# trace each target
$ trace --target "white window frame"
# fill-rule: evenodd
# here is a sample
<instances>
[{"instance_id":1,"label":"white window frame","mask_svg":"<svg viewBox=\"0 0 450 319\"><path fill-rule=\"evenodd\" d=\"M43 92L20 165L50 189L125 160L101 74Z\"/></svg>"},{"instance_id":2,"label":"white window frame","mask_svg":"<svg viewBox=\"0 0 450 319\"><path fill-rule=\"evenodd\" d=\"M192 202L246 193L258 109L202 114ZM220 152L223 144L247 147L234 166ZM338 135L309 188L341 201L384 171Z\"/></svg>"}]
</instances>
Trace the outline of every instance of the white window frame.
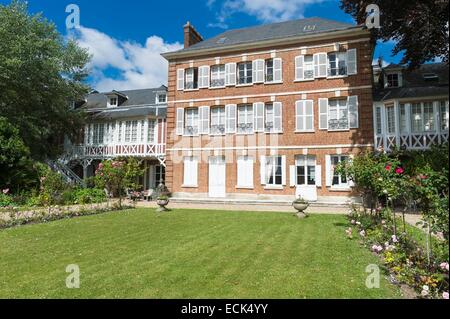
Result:
<instances>
[{"instance_id":1,"label":"white window frame","mask_svg":"<svg viewBox=\"0 0 450 319\"><path fill-rule=\"evenodd\" d=\"M429 133L429 132L433 133L437 131L437 125L440 125L440 123L436 123L436 117L435 115L437 110L435 110L434 103L431 101L424 101L426 102L411 103L411 133ZM426 129L425 108L425 104L431 104L432 112L431 111L431 116L428 118L432 121L434 128L432 129ZM421 124L420 126L420 130L415 130L415 128L414 121L415 121L414 117L415 113L413 113L413 110L416 105L420 107L420 120Z\"/></svg>"},{"instance_id":2,"label":"white window frame","mask_svg":"<svg viewBox=\"0 0 450 319\"><path fill-rule=\"evenodd\" d=\"M333 162L333 158L338 158L338 163L339 163L345 160L350 160L350 156L348 155L342 154L338 155L337 154L333 155L330 155L330 168L331 168L330 172L331 176L329 177L331 182L331 188L334 189L349 189L351 185L350 181L349 181L348 177L345 177L346 181L344 184L342 181L342 176L340 175L335 175L335 165ZM339 177L338 178L338 183L333 185L335 176Z\"/></svg>"},{"instance_id":3,"label":"white window frame","mask_svg":"<svg viewBox=\"0 0 450 319\"><path fill-rule=\"evenodd\" d=\"M167 103L167 93L163 92L158 92L160 93L156 93L156 104L163 104ZM164 96L164 101L161 101L160 97L163 96Z\"/></svg>"},{"instance_id":4,"label":"white window frame","mask_svg":"<svg viewBox=\"0 0 450 319\"><path fill-rule=\"evenodd\" d=\"M225 135L226 133L226 114L225 107L223 106L214 106L210 108L210 118L211 116L210 122L211 126L210 127L210 135Z\"/></svg>"},{"instance_id":5,"label":"white window frame","mask_svg":"<svg viewBox=\"0 0 450 319\"><path fill-rule=\"evenodd\" d=\"M200 127L199 126L199 108L186 108L184 111L184 126L183 135L186 136L198 136ZM188 130L190 130L193 132L188 132ZM189 128L192 127L192 129Z\"/></svg>"},{"instance_id":6,"label":"white window frame","mask_svg":"<svg viewBox=\"0 0 450 319\"><path fill-rule=\"evenodd\" d=\"M185 77L184 84L184 89L185 91L189 91L198 90L199 88L199 72L198 68L193 67L184 70ZM197 70L197 79L195 79L195 74ZM189 84L192 83L192 87L189 87Z\"/></svg>"},{"instance_id":7,"label":"white window frame","mask_svg":"<svg viewBox=\"0 0 450 319\"><path fill-rule=\"evenodd\" d=\"M253 105L251 104L243 104L237 106L237 134L253 134L254 132L254 122ZM246 129L244 131L240 126L244 124L246 125ZM245 109L245 111L241 110Z\"/></svg>"},{"instance_id":8,"label":"white window frame","mask_svg":"<svg viewBox=\"0 0 450 319\"><path fill-rule=\"evenodd\" d=\"M250 61L247 61L243 62L237 63L236 68L236 75L237 77L236 86L248 86L253 84L253 63ZM241 77L240 66L244 65L243 71L245 76ZM241 78L245 78L245 82L241 84Z\"/></svg>"},{"instance_id":9,"label":"white window frame","mask_svg":"<svg viewBox=\"0 0 450 319\"><path fill-rule=\"evenodd\" d=\"M224 64L217 64L219 65L215 65L211 66L211 71L210 88L224 88L226 85L226 68ZM215 85L214 81L223 81L223 85Z\"/></svg>"},{"instance_id":10,"label":"white window frame","mask_svg":"<svg viewBox=\"0 0 450 319\"><path fill-rule=\"evenodd\" d=\"M327 67L327 78L334 78L347 77L348 75L348 59L347 52L329 52L327 56L327 62L328 60ZM336 65L334 69L331 66L331 62L330 58L331 54L336 56L336 60L335 61ZM345 65L345 73L343 74L339 74L340 72L340 68L339 64L343 61ZM331 75L331 70L336 70L338 74L334 75Z\"/></svg>"},{"instance_id":11,"label":"white window frame","mask_svg":"<svg viewBox=\"0 0 450 319\"><path fill-rule=\"evenodd\" d=\"M441 131L449 131L449 101L439 101L439 126Z\"/></svg>"},{"instance_id":12,"label":"white window frame","mask_svg":"<svg viewBox=\"0 0 450 319\"><path fill-rule=\"evenodd\" d=\"M274 82L274 59L272 58L270 59L266 59L264 62L264 83L269 84L275 83ZM269 69L271 69L270 75L271 73L272 79L270 80L268 80L269 73ZM272 65L270 68L268 65L268 64L270 61Z\"/></svg>"},{"instance_id":13,"label":"white window frame","mask_svg":"<svg viewBox=\"0 0 450 319\"><path fill-rule=\"evenodd\" d=\"M338 98L336 99L328 99L328 115L327 119L328 127L328 131L348 131L350 128L349 120L349 116L348 97L347 99L343 98ZM340 121L342 119L341 118L340 114L342 109L345 109L347 113L347 127L345 128L340 128L334 129L330 128L330 121L332 120L330 115L331 111L331 107L330 102L334 102L332 101L337 101L336 108L336 114L337 116L336 121ZM339 104L339 101L345 101L345 106Z\"/></svg>"},{"instance_id":14,"label":"white window frame","mask_svg":"<svg viewBox=\"0 0 450 319\"><path fill-rule=\"evenodd\" d=\"M314 155L298 155L295 159L295 186L317 186L317 176L318 178L317 169L317 163L316 156ZM309 168L313 166L314 172L314 182L315 183L311 184L308 183L309 179L307 178L311 175ZM305 177L304 183L299 183L299 176L300 178L299 169L301 167L303 167L304 171L304 179ZM299 164L303 162L303 165ZM309 164L314 163L311 165Z\"/></svg>"},{"instance_id":15,"label":"white window frame","mask_svg":"<svg viewBox=\"0 0 450 319\"><path fill-rule=\"evenodd\" d=\"M263 182L264 181L265 188L274 188L281 189L286 183L286 156L275 155L273 156L263 156L261 161L264 161L264 165L261 166L262 174L264 174ZM281 178L280 183L277 182L277 177ZM273 175L272 183L269 182L270 178ZM279 167L281 175L277 173Z\"/></svg>"}]
</instances>

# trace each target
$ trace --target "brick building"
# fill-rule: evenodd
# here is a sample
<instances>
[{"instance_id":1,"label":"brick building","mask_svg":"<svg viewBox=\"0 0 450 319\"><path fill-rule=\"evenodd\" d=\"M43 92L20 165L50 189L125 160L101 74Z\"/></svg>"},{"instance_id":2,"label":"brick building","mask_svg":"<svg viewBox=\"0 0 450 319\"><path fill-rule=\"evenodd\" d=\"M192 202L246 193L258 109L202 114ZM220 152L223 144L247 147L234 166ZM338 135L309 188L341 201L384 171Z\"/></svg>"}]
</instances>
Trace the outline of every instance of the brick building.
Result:
<instances>
[{"instance_id":1,"label":"brick building","mask_svg":"<svg viewBox=\"0 0 450 319\"><path fill-rule=\"evenodd\" d=\"M352 184L346 177L335 174L334 165L374 145L372 88L372 68L373 48L369 31L363 27L319 18L311 18L229 31L207 40L203 39L189 22L184 26L185 48L179 51L162 54L169 62L167 121L166 184L176 198L214 198L280 201L290 200L299 195L307 199L325 202L344 202L352 193Z\"/></svg>"}]
</instances>

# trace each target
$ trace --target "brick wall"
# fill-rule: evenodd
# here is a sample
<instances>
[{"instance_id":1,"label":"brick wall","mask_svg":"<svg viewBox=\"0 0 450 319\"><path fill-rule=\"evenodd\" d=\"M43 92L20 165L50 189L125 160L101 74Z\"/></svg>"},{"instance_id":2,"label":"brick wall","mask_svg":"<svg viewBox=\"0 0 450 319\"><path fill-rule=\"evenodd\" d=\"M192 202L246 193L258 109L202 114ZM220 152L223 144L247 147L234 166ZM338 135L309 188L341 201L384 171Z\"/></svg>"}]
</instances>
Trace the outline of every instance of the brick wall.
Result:
<instances>
[{"instance_id":1,"label":"brick wall","mask_svg":"<svg viewBox=\"0 0 450 319\"><path fill-rule=\"evenodd\" d=\"M304 44L288 47L273 47L252 51L236 52L221 56L216 55L178 61L170 61L169 65L167 126L168 142L166 184L172 192L208 193L208 155L215 155L211 152L196 152L192 154L204 159L199 165L199 188L182 189L183 169L182 157L189 154L185 151L169 151L174 148L179 149L202 148L219 149L225 146L244 146L267 145L256 156L254 168L254 189L236 189L236 156L240 155L241 150L216 153L227 157L226 189L228 193L255 193L293 195L296 191L289 186L289 170L286 187L282 190L266 190L260 185L259 155L270 155L271 146L277 145L276 155L287 155L287 167L294 164L294 156L304 153L302 146L309 146L308 154L317 156L317 164L322 166L322 186L317 195L342 195L338 192L331 192L325 185L325 170L324 155L339 152L353 154L358 153L363 147L336 149L335 145L373 144L372 91L372 48L369 39L358 38L338 39L321 43L317 42L308 43L308 48L302 54L313 54L319 52L334 52L333 43L338 42L343 43L341 50L357 48L357 56L358 74L336 79L318 79L306 82L294 82L295 74L295 57L301 54L299 47ZM222 137L212 137L205 135L197 137L184 137L175 135L175 109L179 108L233 104L242 104L246 99L247 103L273 101L272 94L276 95L274 100L283 104L283 133L275 134L229 135ZM243 87L230 87L218 89L201 89L194 91L177 91L176 86L177 69L216 64L216 59L220 57L220 64L243 61L242 54L246 54L248 61L273 58L274 50L277 58L283 58L283 84L255 84ZM357 94L359 101L359 128L341 132L331 132L319 130L318 98L334 98L336 96L345 97ZM314 133L295 133L295 100L310 99L314 101ZM313 91L313 93L299 94L291 94L300 91ZM355 88L350 90L335 91L339 88ZM287 149L286 147L300 146L296 149ZM210 99L207 101L194 101L198 99ZM277 141L271 144L270 139ZM253 155L250 150L248 155Z\"/></svg>"}]
</instances>

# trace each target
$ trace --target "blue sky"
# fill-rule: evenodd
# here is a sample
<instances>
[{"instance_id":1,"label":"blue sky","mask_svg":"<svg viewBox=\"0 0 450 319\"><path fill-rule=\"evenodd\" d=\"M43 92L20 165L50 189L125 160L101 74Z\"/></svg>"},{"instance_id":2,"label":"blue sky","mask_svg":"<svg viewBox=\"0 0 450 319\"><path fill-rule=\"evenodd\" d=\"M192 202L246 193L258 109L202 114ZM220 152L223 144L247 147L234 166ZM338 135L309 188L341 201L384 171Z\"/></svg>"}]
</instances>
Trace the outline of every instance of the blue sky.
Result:
<instances>
[{"instance_id":1,"label":"blue sky","mask_svg":"<svg viewBox=\"0 0 450 319\"><path fill-rule=\"evenodd\" d=\"M349 23L353 23L352 18L339 9L339 0L201 0L180 1L168 0L164 1L122 0L28 0L30 12L42 12L46 18L54 22L61 33L78 39L81 45L89 49L94 57L90 67L93 73L89 80L91 85L100 91L155 87L166 83L167 65L159 53L180 49L183 41L183 25L189 20L206 39L226 30L280 21L317 16ZM66 19L68 14L64 11L69 4L79 5L81 28L75 32L66 30ZM391 57L392 42L378 45L374 58L381 55L386 62L398 62L401 56ZM8 4L10 0L0 0L0 4Z\"/></svg>"}]
</instances>

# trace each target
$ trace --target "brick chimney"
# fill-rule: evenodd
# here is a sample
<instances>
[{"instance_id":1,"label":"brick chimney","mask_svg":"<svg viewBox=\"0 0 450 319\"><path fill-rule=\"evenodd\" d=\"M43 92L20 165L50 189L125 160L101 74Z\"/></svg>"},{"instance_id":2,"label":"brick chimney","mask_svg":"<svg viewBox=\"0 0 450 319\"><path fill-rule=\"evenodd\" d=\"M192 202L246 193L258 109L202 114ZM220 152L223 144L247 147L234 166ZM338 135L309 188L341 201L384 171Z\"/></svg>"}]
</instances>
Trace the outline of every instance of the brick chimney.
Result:
<instances>
[{"instance_id":1,"label":"brick chimney","mask_svg":"<svg viewBox=\"0 0 450 319\"><path fill-rule=\"evenodd\" d=\"M199 42L203 41L202 37L188 21L184 27L184 48L187 48Z\"/></svg>"}]
</instances>

